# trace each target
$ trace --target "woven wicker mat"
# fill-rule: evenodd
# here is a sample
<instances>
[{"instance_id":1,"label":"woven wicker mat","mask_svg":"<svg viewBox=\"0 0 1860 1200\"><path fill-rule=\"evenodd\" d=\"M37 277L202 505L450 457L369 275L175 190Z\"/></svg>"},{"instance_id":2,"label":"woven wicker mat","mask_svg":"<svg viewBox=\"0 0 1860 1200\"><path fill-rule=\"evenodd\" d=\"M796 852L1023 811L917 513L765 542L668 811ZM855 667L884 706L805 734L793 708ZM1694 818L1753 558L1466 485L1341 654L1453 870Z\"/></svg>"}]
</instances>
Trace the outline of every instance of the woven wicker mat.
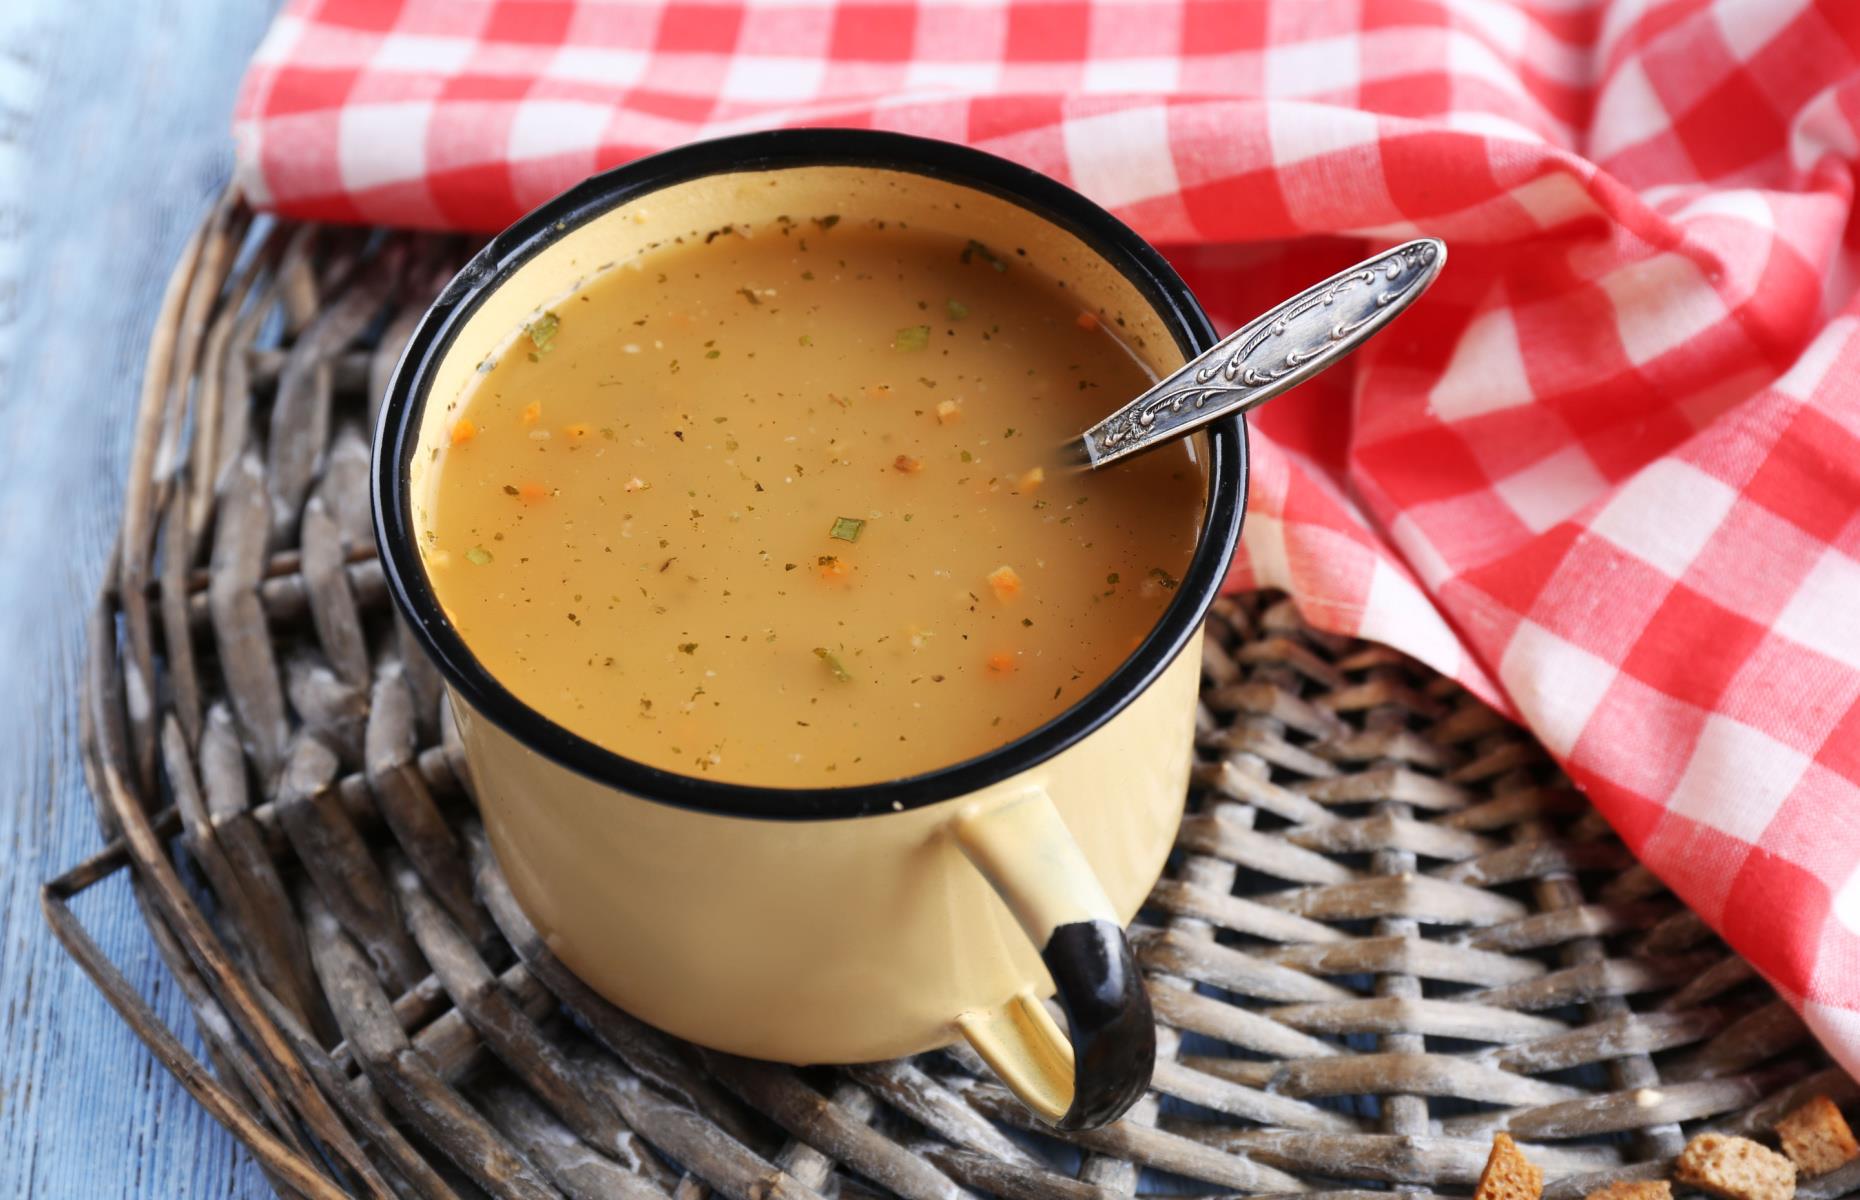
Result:
<instances>
[{"instance_id":1,"label":"woven wicker mat","mask_svg":"<svg viewBox=\"0 0 1860 1200\"><path fill-rule=\"evenodd\" d=\"M781 1200L894 1195L908 1199L1111 1200L1132 1194L1470 1192L1494 1130L1509 1129L1549 1174L1551 1196L1577 1196L1609 1179L1656 1177L1697 1128L1758 1132L1805 1095L1859 1096L1783 1003L1631 857L1525 734L1401 654L1309 630L1286 601L1264 594L1221 601L1210 618L1197 771L1177 851L1134 930L1160 1023L1155 1092L1117 1126L1064 1138L1037 1129L966 1050L852 1069L801 1070L714 1055L647 1028L594 997L541 946L484 849L436 677L397 627L373 553L366 481L371 407L413 322L468 249L456 240L274 224L227 196L186 251L151 348L118 559L95 613L83 724L87 767L109 848L45 888L54 931L164 1064L253 1151L281 1195ZM152 939L194 1009L211 1068L195 1062L101 954L71 911L69 898L126 868ZM1840 1195L1860 1182L1858 1163L1802 1187L1806 1196Z\"/></svg>"}]
</instances>

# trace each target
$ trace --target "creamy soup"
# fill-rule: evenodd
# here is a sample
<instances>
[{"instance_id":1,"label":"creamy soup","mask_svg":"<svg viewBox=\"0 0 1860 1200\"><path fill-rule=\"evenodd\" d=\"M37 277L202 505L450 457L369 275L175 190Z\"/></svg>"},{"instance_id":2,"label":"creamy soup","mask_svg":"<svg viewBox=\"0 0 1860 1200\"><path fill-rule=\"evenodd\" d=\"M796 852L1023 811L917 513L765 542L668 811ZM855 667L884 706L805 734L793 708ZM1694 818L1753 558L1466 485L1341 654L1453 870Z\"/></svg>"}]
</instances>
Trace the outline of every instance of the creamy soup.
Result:
<instances>
[{"instance_id":1,"label":"creamy soup","mask_svg":"<svg viewBox=\"0 0 1860 1200\"><path fill-rule=\"evenodd\" d=\"M1185 442L1091 475L1061 463L1057 447L1152 381L1113 327L1005 250L886 224L825 217L692 238L603 271L517 332L452 405L420 538L438 601L478 660L518 698L563 726L623 756L683 774L778 787L838 786L907 777L974 757L1035 729L1081 699L1127 657L1168 606L1197 541L1205 472Z\"/></svg>"}]
</instances>

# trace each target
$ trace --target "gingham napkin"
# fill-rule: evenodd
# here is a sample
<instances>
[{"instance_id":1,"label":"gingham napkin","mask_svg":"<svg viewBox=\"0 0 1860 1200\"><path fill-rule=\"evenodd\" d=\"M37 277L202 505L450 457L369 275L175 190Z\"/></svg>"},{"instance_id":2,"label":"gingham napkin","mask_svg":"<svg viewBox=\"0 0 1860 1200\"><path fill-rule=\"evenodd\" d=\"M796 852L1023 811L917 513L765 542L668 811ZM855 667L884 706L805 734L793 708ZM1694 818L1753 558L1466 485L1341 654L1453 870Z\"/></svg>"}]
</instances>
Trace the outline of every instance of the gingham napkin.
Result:
<instances>
[{"instance_id":1,"label":"gingham napkin","mask_svg":"<svg viewBox=\"0 0 1860 1200\"><path fill-rule=\"evenodd\" d=\"M861 3L806 0L646 7L597 3L298 0L275 22L244 83L235 118L240 182L260 202L297 217L492 231L588 173L688 140L774 125L875 126L971 143L1070 182L1162 245L1227 326L1380 245L1423 232L1448 239L1452 262L1431 295L1352 361L1259 417L1245 546L1230 584L1285 587L1316 625L1392 643L1527 721L1641 858L1774 983L1850 1070L1860 1068L1860 261L1851 220L1860 135L1860 4L1850 0L1284 0L1278 3Z\"/></svg>"}]
</instances>

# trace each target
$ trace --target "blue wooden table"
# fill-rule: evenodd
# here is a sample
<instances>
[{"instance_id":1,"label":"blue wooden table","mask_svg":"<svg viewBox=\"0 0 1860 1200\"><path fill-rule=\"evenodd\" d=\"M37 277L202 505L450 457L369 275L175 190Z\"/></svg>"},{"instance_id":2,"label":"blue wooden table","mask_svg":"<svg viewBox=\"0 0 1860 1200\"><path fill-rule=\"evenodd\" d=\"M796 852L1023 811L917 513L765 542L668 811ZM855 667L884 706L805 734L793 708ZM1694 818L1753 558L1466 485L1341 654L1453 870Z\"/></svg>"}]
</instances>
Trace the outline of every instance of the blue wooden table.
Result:
<instances>
[{"instance_id":1,"label":"blue wooden table","mask_svg":"<svg viewBox=\"0 0 1860 1200\"><path fill-rule=\"evenodd\" d=\"M243 64L264 31L272 5L262 0L0 0L0 727L7 742L0 754L0 1198L269 1196L251 1160L152 1060L50 938L38 909L38 882L97 850L101 845L77 757L76 686L83 653L83 623L114 538L143 351L168 269L229 171L229 112ZM191 1019L148 940L125 886L119 879L78 900L78 913L159 1013L193 1043Z\"/></svg>"}]
</instances>

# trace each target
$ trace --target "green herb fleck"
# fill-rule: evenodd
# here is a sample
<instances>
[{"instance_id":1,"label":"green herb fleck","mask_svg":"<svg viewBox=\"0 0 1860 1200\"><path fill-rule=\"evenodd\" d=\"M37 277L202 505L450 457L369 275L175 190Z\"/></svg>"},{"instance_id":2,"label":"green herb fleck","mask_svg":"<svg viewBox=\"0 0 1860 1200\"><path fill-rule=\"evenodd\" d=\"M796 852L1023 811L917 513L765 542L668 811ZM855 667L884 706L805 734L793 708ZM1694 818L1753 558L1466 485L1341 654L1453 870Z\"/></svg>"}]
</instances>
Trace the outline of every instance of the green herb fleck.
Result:
<instances>
[{"instance_id":1,"label":"green herb fleck","mask_svg":"<svg viewBox=\"0 0 1860 1200\"><path fill-rule=\"evenodd\" d=\"M961 262L968 265L976 256L991 265L996 272L1003 272L1007 269L1004 261L984 244L977 240L970 239L961 254Z\"/></svg>"},{"instance_id":2,"label":"green herb fleck","mask_svg":"<svg viewBox=\"0 0 1860 1200\"><path fill-rule=\"evenodd\" d=\"M809 270L802 273L801 278L806 281L814 281L814 274Z\"/></svg>"},{"instance_id":3,"label":"green herb fleck","mask_svg":"<svg viewBox=\"0 0 1860 1200\"><path fill-rule=\"evenodd\" d=\"M1106 576L1106 583L1112 586L1116 586L1120 580L1120 574L1113 572Z\"/></svg>"},{"instance_id":4,"label":"green herb fleck","mask_svg":"<svg viewBox=\"0 0 1860 1200\"><path fill-rule=\"evenodd\" d=\"M829 535L832 538L856 543L866 521L861 519L842 517L837 517L832 524Z\"/></svg>"},{"instance_id":5,"label":"green herb fleck","mask_svg":"<svg viewBox=\"0 0 1860 1200\"><path fill-rule=\"evenodd\" d=\"M526 333L535 351L531 359L549 351L560 328L560 320L554 312L546 312L540 317L526 326Z\"/></svg>"},{"instance_id":6,"label":"green herb fleck","mask_svg":"<svg viewBox=\"0 0 1860 1200\"><path fill-rule=\"evenodd\" d=\"M916 325L899 329L894 338L894 349L901 351L921 351L928 347L930 331L929 325Z\"/></svg>"},{"instance_id":7,"label":"green herb fleck","mask_svg":"<svg viewBox=\"0 0 1860 1200\"><path fill-rule=\"evenodd\" d=\"M1165 570L1159 567L1152 567L1149 572L1152 577L1156 578L1164 589L1173 591L1178 585L1179 581Z\"/></svg>"},{"instance_id":8,"label":"green herb fleck","mask_svg":"<svg viewBox=\"0 0 1860 1200\"><path fill-rule=\"evenodd\" d=\"M694 642L680 643L678 647L679 652L688 655L693 655L698 647L698 643Z\"/></svg>"},{"instance_id":9,"label":"green herb fleck","mask_svg":"<svg viewBox=\"0 0 1860 1200\"><path fill-rule=\"evenodd\" d=\"M960 453L961 462L968 463L973 462L973 454L968 450L964 449Z\"/></svg>"},{"instance_id":10,"label":"green herb fleck","mask_svg":"<svg viewBox=\"0 0 1860 1200\"><path fill-rule=\"evenodd\" d=\"M814 222L822 231L829 230L839 223L841 217L837 214L830 214L826 216L814 218Z\"/></svg>"},{"instance_id":11,"label":"green herb fleck","mask_svg":"<svg viewBox=\"0 0 1860 1200\"><path fill-rule=\"evenodd\" d=\"M720 357L721 351L716 349L713 349L706 352L705 358L715 360Z\"/></svg>"},{"instance_id":12,"label":"green herb fleck","mask_svg":"<svg viewBox=\"0 0 1860 1200\"><path fill-rule=\"evenodd\" d=\"M466 551L465 558L474 565L486 565L493 561L493 556L481 545L475 545Z\"/></svg>"},{"instance_id":13,"label":"green herb fleck","mask_svg":"<svg viewBox=\"0 0 1860 1200\"><path fill-rule=\"evenodd\" d=\"M512 485L507 484L502 487L503 492L508 495L515 496L520 494L519 489Z\"/></svg>"},{"instance_id":14,"label":"green herb fleck","mask_svg":"<svg viewBox=\"0 0 1860 1200\"><path fill-rule=\"evenodd\" d=\"M816 647L813 652L827 667L835 679L841 682L850 682L852 677L836 654L825 647Z\"/></svg>"},{"instance_id":15,"label":"green herb fleck","mask_svg":"<svg viewBox=\"0 0 1860 1200\"><path fill-rule=\"evenodd\" d=\"M966 318L970 312L969 308L963 303L954 299L948 299L946 303L947 314L951 320L960 320Z\"/></svg>"},{"instance_id":16,"label":"green herb fleck","mask_svg":"<svg viewBox=\"0 0 1860 1200\"><path fill-rule=\"evenodd\" d=\"M814 343L811 335L804 334L799 336L798 341L800 346L807 347L811 347Z\"/></svg>"},{"instance_id":17,"label":"green herb fleck","mask_svg":"<svg viewBox=\"0 0 1860 1200\"><path fill-rule=\"evenodd\" d=\"M759 297L753 289L746 286L738 289L738 294L742 295L752 306L759 306L761 302Z\"/></svg>"}]
</instances>

